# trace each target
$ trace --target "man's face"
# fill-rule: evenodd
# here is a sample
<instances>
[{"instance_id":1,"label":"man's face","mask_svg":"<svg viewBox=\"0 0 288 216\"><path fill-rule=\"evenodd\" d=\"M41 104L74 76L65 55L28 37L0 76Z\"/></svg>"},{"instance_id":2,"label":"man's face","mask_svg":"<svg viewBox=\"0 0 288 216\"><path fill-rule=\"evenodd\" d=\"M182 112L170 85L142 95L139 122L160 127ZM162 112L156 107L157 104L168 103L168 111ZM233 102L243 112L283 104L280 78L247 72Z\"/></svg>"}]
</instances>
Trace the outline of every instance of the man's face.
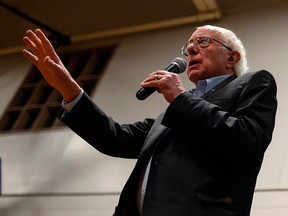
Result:
<instances>
[{"instance_id":1,"label":"man's face","mask_svg":"<svg viewBox=\"0 0 288 216\"><path fill-rule=\"evenodd\" d=\"M203 48L194 44L192 44L187 47L188 53L188 62L187 73L189 78L192 82L196 84L200 80L201 80L217 76L226 74L231 73L229 69L226 64L229 57L229 51L225 53L225 48L217 42L211 39L208 46ZM189 40L190 43L194 42L198 37L205 36L209 36L214 38L222 42L219 38L215 32L202 28L198 28L192 35Z\"/></svg>"}]
</instances>

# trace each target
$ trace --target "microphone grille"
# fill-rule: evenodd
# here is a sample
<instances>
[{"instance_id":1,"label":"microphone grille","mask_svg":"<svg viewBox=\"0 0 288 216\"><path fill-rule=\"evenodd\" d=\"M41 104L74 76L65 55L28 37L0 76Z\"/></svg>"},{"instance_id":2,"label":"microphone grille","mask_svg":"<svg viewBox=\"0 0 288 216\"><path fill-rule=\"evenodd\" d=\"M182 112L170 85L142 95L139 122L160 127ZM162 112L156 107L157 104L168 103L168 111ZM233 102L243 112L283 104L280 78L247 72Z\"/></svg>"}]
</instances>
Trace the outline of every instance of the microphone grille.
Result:
<instances>
[{"instance_id":1,"label":"microphone grille","mask_svg":"<svg viewBox=\"0 0 288 216\"><path fill-rule=\"evenodd\" d=\"M187 65L186 60L184 60L184 59L180 57L176 57L176 58L172 60L172 64L176 64L179 68L179 73L183 73L186 69Z\"/></svg>"}]
</instances>

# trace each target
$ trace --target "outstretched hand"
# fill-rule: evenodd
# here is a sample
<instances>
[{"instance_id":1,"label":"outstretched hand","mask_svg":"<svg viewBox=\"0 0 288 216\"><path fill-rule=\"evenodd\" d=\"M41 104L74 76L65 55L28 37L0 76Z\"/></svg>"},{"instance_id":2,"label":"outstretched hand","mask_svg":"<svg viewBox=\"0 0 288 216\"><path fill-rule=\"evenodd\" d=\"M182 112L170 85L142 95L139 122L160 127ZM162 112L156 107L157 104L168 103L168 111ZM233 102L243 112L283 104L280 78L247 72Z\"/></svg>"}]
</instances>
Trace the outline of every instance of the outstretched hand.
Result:
<instances>
[{"instance_id":1,"label":"outstretched hand","mask_svg":"<svg viewBox=\"0 0 288 216\"><path fill-rule=\"evenodd\" d=\"M70 74L55 51L52 45L48 39L45 35L40 29L36 29L35 32L28 30L25 37L24 36L23 41L29 49L24 49L22 52L25 57L38 68L42 75L49 84L54 88L58 90L67 102L71 101L77 97L81 90L81 88L71 76Z\"/></svg>"}]
</instances>

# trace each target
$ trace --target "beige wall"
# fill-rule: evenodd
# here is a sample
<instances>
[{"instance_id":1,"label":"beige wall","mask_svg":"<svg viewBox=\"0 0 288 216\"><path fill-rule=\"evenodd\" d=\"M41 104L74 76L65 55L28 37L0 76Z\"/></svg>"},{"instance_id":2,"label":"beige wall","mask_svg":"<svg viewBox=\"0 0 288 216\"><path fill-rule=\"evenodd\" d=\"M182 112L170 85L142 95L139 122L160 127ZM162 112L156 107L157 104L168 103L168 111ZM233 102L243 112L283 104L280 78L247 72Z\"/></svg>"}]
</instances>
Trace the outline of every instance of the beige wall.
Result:
<instances>
[{"instance_id":1,"label":"beige wall","mask_svg":"<svg viewBox=\"0 0 288 216\"><path fill-rule=\"evenodd\" d=\"M61 216L70 215L93 216L97 215L102 216L111 215L118 199L118 195L136 161L111 158L96 151L68 129L63 129L56 131L46 131L34 133L25 133L0 135L0 156L2 160L2 191L3 195L0 199L0 216L13 215ZM286 52L288 48L287 38L288 30L288 3L277 3L260 8L242 9L224 17L221 21L212 24L220 25L229 28L237 33L247 47L250 70L267 69L275 76L278 86L278 95L279 105L273 141L268 149L258 181L253 205L252 216L288 216L288 153L287 112L288 108L287 95L287 68L288 56ZM138 101L134 95L140 87L139 83L145 78L147 74L157 69L165 68L173 58L180 56L179 50L193 31L194 26L185 26L174 29L170 29L125 37L116 39L120 44L93 98L107 113L120 122L131 122L148 116L155 117L167 104L161 96L156 93L144 101ZM1 95L0 112L4 111L12 96L26 74L29 65L20 54L12 57L0 57L0 81ZM186 88L192 87L185 74L180 74ZM44 196L51 192L54 196ZM30 194L38 194L38 196L27 196Z\"/></svg>"}]
</instances>

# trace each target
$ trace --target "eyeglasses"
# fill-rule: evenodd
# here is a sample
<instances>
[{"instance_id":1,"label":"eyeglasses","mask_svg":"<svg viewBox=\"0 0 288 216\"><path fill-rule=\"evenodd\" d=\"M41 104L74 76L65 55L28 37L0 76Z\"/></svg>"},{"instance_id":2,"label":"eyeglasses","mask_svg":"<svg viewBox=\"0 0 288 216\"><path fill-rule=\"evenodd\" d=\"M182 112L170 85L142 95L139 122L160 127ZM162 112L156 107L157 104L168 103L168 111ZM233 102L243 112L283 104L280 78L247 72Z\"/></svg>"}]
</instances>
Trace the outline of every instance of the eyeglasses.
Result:
<instances>
[{"instance_id":1,"label":"eyeglasses","mask_svg":"<svg viewBox=\"0 0 288 216\"><path fill-rule=\"evenodd\" d=\"M189 52L188 51L188 46L190 45L194 45L198 47L199 48L205 48L209 46L212 40L220 44L226 48L230 51L232 51L233 50L218 40L210 36L203 36L196 38L193 42L189 42L184 45L181 50L181 54L188 56Z\"/></svg>"}]
</instances>

